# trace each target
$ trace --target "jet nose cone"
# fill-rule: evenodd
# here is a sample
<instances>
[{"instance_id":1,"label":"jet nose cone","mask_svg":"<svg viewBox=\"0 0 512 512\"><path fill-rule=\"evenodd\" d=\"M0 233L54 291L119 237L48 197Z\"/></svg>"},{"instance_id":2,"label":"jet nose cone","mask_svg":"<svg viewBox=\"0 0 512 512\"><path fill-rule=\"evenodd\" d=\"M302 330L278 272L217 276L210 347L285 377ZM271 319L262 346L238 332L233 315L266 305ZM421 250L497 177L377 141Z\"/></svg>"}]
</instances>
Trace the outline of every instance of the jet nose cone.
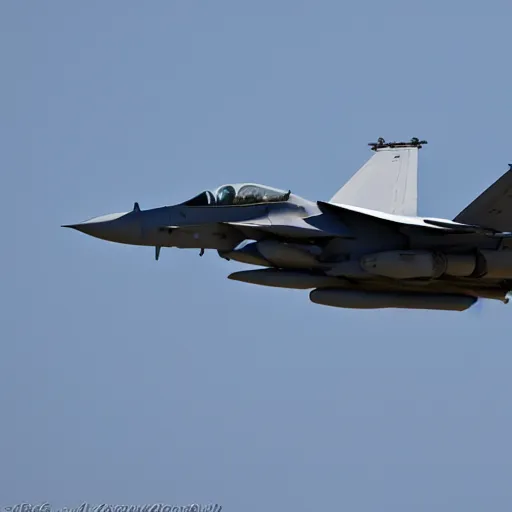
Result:
<instances>
[{"instance_id":1,"label":"jet nose cone","mask_svg":"<svg viewBox=\"0 0 512 512\"><path fill-rule=\"evenodd\" d=\"M83 233L93 236L97 236L97 234L100 230L105 229L106 226L102 226L101 223L85 222L87 223L82 223L66 225L60 226L62 227L74 229Z\"/></svg>"},{"instance_id":2,"label":"jet nose cone","mask_svg":"<svg viewBox=\"0 0 512 512\"><path fill-rule=\"evenodd\" d=\"M123 241L122 239L131 233L126 231L131 231L132 226L122 217L125 217L126 213L120 213L118 214L112 214L94 218L81 223L64 225L62 227L74 229L88 235L108 241Z\"/></svg>"},{"instance_id":3,"label":"jet nose cone","mask_svg":"<svg viewBox=\"0 0 512 512\"><path fill-rule=\"evenodd\" d=\"M81 224L71 224L67 225L62 225L61 227L65 228L69 228L79 230L77 231L82 231L81 228Z\"/></svg>"}]
</instances>

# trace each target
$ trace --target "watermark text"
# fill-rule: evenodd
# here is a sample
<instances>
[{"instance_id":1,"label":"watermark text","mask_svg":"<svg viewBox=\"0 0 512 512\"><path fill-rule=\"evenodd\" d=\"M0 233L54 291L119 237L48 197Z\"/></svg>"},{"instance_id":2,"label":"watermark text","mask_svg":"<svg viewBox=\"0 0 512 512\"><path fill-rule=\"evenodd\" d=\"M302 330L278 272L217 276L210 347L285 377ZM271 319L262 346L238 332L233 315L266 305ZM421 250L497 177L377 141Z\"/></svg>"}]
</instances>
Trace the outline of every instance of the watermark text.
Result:
<instances>
[{"instance_id":1,"label":"watermark text","mask_svg":"<svg viewBox=\"0 0 512 512\"><path fill-rule=\"evenodd\" d=\"M83 503L77 507L53 507L48 503L38 504L21 503L13 506L0 507L0 512L221 512L223 506L216 504L210 504L206 505L200 504L181 505L157 504L131 505L109 504L103 504L95 505L87 503Z\"/></svg>"}]
</instances>

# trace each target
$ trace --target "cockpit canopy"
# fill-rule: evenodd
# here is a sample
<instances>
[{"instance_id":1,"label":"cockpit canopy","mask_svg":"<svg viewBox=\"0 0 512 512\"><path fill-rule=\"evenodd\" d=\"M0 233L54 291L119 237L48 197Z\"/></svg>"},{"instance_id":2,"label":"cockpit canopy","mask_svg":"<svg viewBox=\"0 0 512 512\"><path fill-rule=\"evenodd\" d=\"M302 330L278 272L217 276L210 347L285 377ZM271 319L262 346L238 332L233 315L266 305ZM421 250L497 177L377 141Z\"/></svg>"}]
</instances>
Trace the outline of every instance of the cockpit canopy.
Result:
<instances>
[{"instance_id":1,"label":"cockpit canopy","mask_svg":"<svg viewBox=\"0 0 512 512\"><path fill-rule=\"evenodd\" d=\"M183 204L190 206L215 206L244 205L273 202L279 202L288 201L291 191L286 192L275 188L254 184L245 184L233 184L220 186L214 191L205 191Z\"/></svg>"}]
</instances>

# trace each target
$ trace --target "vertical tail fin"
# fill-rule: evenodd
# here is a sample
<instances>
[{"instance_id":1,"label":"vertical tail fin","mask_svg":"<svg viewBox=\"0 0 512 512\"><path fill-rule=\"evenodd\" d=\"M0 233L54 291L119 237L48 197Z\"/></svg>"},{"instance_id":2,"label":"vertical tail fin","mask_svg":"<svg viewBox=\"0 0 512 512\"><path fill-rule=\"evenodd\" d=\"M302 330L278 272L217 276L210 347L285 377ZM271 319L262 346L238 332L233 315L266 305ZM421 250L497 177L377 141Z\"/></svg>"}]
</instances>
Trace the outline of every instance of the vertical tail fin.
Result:
<instances>
[{"instance_id":1,"label":"vertical tail fin","mask_svg":"<svg viewBox=\"0 0 512 512\"><path fill-rule=\"evenodd\" d=\"M409 143L386 143L382 138L376 143L370 144L375 153L329 201L334 203L351 205L398 215L417 216L417 182L418 150L427 141L420 141L415 138Z\"/></svg>"},{"instance_id":2,"label":"vertical tail fin","mask_svg":"<svg viewBox=\"0 0 512 512\"><path fill-rule=\"evenodd\" d=\"M501 231L512 231L512 164L508 164L510 168L506 173L487 189L454 218L455 222L477 225Z\"/></svg>"}]
</instances>

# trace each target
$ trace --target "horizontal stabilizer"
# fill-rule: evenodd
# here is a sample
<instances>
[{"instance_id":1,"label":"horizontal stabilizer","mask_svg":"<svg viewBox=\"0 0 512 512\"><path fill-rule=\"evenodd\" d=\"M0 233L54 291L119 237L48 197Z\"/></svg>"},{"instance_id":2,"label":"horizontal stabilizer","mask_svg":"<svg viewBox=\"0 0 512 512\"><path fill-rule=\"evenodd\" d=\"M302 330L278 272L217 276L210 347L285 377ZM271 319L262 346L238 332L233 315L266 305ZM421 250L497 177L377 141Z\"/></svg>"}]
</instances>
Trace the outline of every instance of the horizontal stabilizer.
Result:
<instances>
[{"instance_id":1,"label":"horizontal stabilizer","mask_svg":"<svg viewBox=\"0 0 512 512\"><path fill-rule=\"evenodd\" d=\"M510 169L492 185L487 189L455 217L454 221L462 223L479 225L483 227L500 231L512 231L512 165L510 165Z\"/></svg>"},{"instance_id":2,"label":"horizontal stabilizer","mask_svg":"<svg viewBox=\"0 0 512 512\"><path fill-rule=\"evenodd\" d=\"M329 202L350 205L397 215L410 216L417 216L417 180L418 150L421 146L405 143L400 143L395 146L391 144L383 144L374 147L375 153L357 173L331 198Z\"/></svg>"}]
</instances>

